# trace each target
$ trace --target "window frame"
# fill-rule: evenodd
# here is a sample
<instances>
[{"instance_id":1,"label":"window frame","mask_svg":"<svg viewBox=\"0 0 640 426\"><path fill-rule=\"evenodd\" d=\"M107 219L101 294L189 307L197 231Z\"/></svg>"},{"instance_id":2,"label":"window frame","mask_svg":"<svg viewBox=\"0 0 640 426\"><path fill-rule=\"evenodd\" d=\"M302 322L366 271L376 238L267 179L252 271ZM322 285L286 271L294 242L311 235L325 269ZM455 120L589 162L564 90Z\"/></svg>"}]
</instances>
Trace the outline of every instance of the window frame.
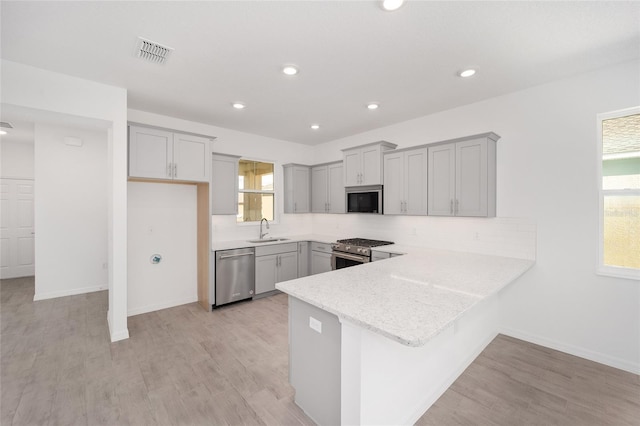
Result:
<instances>
[{"instance_id":1,"label":"window frame","mask_svg":"<svg viewBox=\"0 0 640 426\"><path fill-rule=\"evenodd\" d=\"M273 164L273 190L241 190L238 181L237 183L237 189L236 198L243 193L272 194L273 196L273 220L268 221L271 224L278 224L277 191L276 192L277 171L277 165L275 161L271 160L250 158L246 157L242 157L238 159L238 171L239 167L240 161L246 161ZM236 213L236 226L257 226L261 221L246 221L238 222ZM239 213L239 201L236 199L236 205ZM239 177L239 171L236 175L237 182Z\"/></svg>"},{"instance_id":2,"label":"window frame","mask_svg":"<svg viewBox=\"0 0 640 426\"><path fill-rule=\"evenodd\" d=\"M603 190L603 121L633 115L640 114L640 106L620 110L597 114L597 152L598 208L598 246L596 272L597 275L636 280L640 281L640 268L635 268L607 265L604 264L604 199L605 195L640 195L640 189L614 190Z\"/></svg>"}]
</instances>

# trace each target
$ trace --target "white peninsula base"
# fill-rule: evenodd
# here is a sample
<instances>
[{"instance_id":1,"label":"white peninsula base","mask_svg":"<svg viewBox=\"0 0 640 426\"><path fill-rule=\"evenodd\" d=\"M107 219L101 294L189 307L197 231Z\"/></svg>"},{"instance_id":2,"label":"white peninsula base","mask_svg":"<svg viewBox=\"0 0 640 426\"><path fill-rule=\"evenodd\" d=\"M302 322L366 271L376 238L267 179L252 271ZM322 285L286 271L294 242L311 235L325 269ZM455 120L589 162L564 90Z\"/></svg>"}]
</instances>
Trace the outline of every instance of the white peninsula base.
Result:
<instances>
[{"instance_id":1,"label":"white peninsula base","mask_svg":"<svg viewBox=\"0 0 640 426\"><path fill-rule=\"evenodd\" d=\"M407 346L344 320L340 320L334 315L291 296L289 297L290 361L290 381L296 392L296 403L318 424L334 424L351 425L409 425L414 424L497 335L499 298L499 292L483 300L422 346L416 347ZM319 322L322 332L317 331Z\"/></svg>"}]
</instances>

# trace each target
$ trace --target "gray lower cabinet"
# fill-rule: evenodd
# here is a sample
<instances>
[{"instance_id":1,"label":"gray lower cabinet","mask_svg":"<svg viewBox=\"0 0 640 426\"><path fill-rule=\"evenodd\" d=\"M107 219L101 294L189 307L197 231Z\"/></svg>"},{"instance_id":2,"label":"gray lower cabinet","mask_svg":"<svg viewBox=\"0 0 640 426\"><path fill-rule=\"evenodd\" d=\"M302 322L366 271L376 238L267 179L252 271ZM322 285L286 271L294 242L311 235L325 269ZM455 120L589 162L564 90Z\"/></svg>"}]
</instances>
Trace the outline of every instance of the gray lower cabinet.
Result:
<instances>
[{"instance_id":1,"label":"gray lower cabinet","mask_svg":"<svg viewBox=\"0 0 640 426\"><path fill-rule=\"evenodd\" d=\"M255 252L255 292L256 296L277 290L275 286L276 283L298 278L298 243L287 243L285 244L272 245L261 247L256 247Z\"/></svg>"},{"instance_id":2,"label":"gray lower cabinet","mask_svg":"<svg viewBox=\"0 0 640 426\"><path fill-rule=\"evenodd\" d=\"M331 245L325 243L311 242L311 275L332 271L331 258Z\"/></svg>"},{"instance_id":3,"label":"gray lower cabinet","mask_svg":"<svg viewBox=\"0 0 640 426\"><path fill-rule=\"evenodd\" d=\"M298 277L305 277L309 275L310 270L309 266L310 262L310 242L306 241L298 242Z\"/></svg>"},{"instance_id":4,"label":"gray lower cabinet","mask_svg":"<svg viewBox=\"0 0 640 426\"><path fill-rule=\"evenodd\" d=\"M295 390L295 401L318 425L339 425L341 418L341 326L338 318L334 315L293 297L289 295L289 374L290 382Z\"/></svg>"}]
</instances>

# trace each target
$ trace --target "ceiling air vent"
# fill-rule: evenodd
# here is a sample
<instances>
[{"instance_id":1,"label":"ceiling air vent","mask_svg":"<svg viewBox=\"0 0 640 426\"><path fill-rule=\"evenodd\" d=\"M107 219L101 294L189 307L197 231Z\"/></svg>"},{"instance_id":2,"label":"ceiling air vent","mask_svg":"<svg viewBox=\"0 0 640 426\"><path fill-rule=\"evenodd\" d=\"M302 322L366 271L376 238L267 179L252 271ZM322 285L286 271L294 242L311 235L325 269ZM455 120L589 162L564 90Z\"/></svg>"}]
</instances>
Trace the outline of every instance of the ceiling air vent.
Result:
<instances>
[{"instance_id":1,"label":"ceiling air vent","mask_svg":"<svg viewBox=\"0 0 640 426\"><path fill-rule=\"evenodd\" d=\"M10 123L6 122L0 122L0 128L5 128L12 129L13 127Z\"/></svg>"},{"instance_id":2,"label":"ceiling air vent","mask_svg":"<svg viewBox=\"0 0 640 426\"><path fill-rule=\"evenodd\" d=\"M166 62L170 54L173 50L173 48L161 45L161 44L139 37L136 46L136 56L140 58L154 63L163 64Z\"/></svg>"}]
</instances>

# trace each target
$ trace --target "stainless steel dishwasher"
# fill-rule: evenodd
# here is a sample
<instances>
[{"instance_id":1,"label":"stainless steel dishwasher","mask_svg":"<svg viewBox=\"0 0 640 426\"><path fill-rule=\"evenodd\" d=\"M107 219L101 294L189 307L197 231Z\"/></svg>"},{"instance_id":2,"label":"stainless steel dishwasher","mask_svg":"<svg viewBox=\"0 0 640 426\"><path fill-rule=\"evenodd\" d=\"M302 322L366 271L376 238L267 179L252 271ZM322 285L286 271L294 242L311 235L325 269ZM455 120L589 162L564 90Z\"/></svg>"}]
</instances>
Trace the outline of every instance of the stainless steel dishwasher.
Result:
<instances>
[{"instance_id":1,"label":"stainless steel dishwasher","mask_svg":"<svg viewBox=\"0 0 640 426\"><path fill-rule=\"evenodd\" d=\"M216 307L229 303L252 298L255 288L255 252L254 248L245 248L223 251L216 251L215 293L215 303Z\"/></svg>"}]
</instances>

